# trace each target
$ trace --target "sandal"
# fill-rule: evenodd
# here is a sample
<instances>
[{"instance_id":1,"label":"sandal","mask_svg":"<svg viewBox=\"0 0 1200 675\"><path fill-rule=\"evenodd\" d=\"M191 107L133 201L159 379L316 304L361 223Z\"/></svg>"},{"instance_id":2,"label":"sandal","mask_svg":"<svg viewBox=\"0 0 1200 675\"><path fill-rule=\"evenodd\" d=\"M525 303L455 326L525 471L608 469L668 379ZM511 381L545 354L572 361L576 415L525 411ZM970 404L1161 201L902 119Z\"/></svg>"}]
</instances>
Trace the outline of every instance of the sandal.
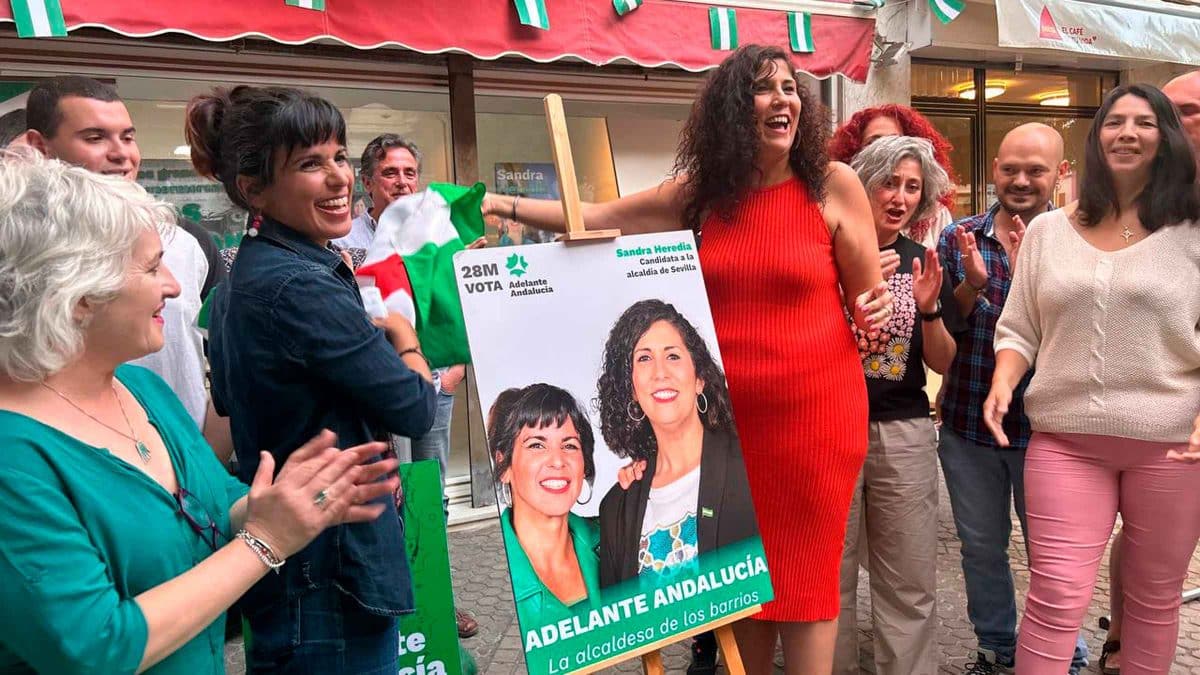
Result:
<instances>
[{"instance_id":1,"label":"sandal","mask_svg":"<svg viewBox=\"0 0 1200 675\"><path fill-rule=\"evenodd\" d=\"M1110 657L1120 651L1121 644L1120 640L1108 640L1103 645L1101 655L1099 659L1099 666L1100 670L1103 675L1119 675L1121 671L1119 667L1108 667L1107 662Z\"/></svg>"},{"instance_id":2,"label":"sandal","mask_svg":"<svg viewBox=\"0 0 1200 675\"><path fill-rule=\"evenodd\" d=\"M463 610L455 609L455 614L457 626L457 630L460 638L468 638L477 634L479 629L478 623L470 614Z\"/></svg>"}]
</instances>

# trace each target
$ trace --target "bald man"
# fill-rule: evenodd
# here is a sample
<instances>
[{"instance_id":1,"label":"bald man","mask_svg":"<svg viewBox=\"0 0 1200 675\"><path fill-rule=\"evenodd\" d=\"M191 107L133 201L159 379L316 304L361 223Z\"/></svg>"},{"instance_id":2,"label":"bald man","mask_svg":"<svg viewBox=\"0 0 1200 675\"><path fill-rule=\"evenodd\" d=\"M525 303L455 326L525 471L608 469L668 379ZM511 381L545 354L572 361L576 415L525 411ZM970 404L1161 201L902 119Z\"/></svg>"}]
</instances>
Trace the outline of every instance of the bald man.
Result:
<instances>
[{"instance_id":1,"label":"bald man","mask_svg":"<svg viewBox=\"0 0 1200 675\"><path fill-rule=\"evenodd\" d=\"M1070 167L1064 159L1063 140L1057 131L1045 124L1034 123L1017 126L1004 137L992 166L998 201L989 211L957 221L942 234L938 246L942 263L955 284L955 297L969 330L957 337L958 351L943 381L942 424L938 450L961 545L968 614L978 641L977 659L965 671L974 675L988 675L1014 666L1017 620L1014 583L1008 557L1011 529L1010 510L1015 506L1023 530L1025 522L1023 464L1031 429L1020 403L1030 375L1014 390L1013 403L1004 425L1012 446L1002 449L983 424L982 411L995 367L993 344L996 323L1005 303L1025 225L1050 208L1057 183ZM1086 647L1080 640L1070 672L1074 673L1087 664Z\"/></svg>"},{"instance_id":2,"label":"bald man","mask_svg":"<svg viewBox=\"0 0 1200 675\"><path fill-rule=\"evenodd\" d=\"M1193 149L1200 153L1200 69L1176 77L1163 86L1162 91L1178 108L1183 125L1193 145Z\"/></svg>"}]
</instances>

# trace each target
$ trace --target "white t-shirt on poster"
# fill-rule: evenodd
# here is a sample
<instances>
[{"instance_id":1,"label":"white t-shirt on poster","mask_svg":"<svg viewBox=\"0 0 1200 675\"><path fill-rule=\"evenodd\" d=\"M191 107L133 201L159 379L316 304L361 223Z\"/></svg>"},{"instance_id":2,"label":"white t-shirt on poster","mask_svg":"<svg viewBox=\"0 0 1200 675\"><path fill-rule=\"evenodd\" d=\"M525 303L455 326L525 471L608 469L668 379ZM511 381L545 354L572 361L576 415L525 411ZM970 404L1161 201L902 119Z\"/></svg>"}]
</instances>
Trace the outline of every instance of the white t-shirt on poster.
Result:
<instances>
[{"instance_id":1,"label":"white t-shirt on poster","mask_svg":"<svg viewBox=\"0 0 1200 675\"><path fill-rule=\"evenodd\" d=\"M698 553L697 521L696 514L700 482L700 465L670 484L657 488L651 488L642 525L639 546L639 574L652 571L659 572L692 560Z\"/></svg>"}]
</instances>

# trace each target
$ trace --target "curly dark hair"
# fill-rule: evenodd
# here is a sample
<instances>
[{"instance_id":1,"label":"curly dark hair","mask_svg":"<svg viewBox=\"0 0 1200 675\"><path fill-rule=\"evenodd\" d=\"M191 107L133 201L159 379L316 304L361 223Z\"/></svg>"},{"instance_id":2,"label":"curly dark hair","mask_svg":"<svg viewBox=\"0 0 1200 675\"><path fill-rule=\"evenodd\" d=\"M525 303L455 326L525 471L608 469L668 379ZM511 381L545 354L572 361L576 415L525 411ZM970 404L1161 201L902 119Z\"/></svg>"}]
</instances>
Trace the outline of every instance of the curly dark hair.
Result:
<instances>
[{"instance_id":1,"label":"curly dark hair","mask_svg":"<svg viewBox=\"0 0 1200 675\"><path fill-rule=\"evenodd\" d=\"M571 394L562 388L544 383L535 383L522 388L511 388L499 393L489 412L487 441L494 467L494 480L499 487L501 475L511 467L516 441L522 429L527 428L537 429L549 426L561 426L569 419L574 425L579 436L584 460L584 476L590 485L595 475L594 451L595 441L592 427L582 408Z\"/></svg>"},{"instance_id":2,"label":"curly dark hair","mask_svg":"<svg viewBox=\"0 0 1200 675\"><path fill-rule=\"evenodd\" d=\"M908 106L893 104L887 104L864 109L857 112L834 132L829 142L830 160L848 163L863 149L863 133L870 122L879 117L889 117L896 121L903 135L924 138L932 144L936 161L948 175L952 188L938 197L938 202L948 210L953 210L957 193L953 186L958 183L950 156L953 146L923 114ZM935 217L929 217L910 226L913 238L919 240L933 223Z\"/></svg>"},{"instance_id":3,"label":"curly dark hair","mask_svg":"<svg viewBox=\"0 0 1200 675\"><path fill-rule=\"evenodd\" d=\"M629 404L634 401L632 378L633 351L639 339L658 321L667 321L679 332L695 366L696 376L705 382L704 394L709 406L699 417L706 430L733 432L732 406L723 372L712 356L707 345L693 325L670 304L658 299L646 299L633 304L616 321L607 339L595 406L599 409L602 436L610 450L621 457L644 461L657 450L657 442L650 424L646 417L635 421L629 414Z\"/></svg>"},{"instance_id":4,"label":"curly dark hair","mask_svg":"<svg viewBox=\"0 0 1200 675\"><path fill-rule=\"evenodd\" d=\"M698 232L703 217L711 210L723 218L729 218L761 173L755 162L760 143L754 109L755 83L775 59L791 64L789 57L780 47L753 45L744 46L725 59L709 77L692 107L688 121L681 134L673 175L688 177L683 186L683 224ZM806 86L797 85L801 106L797 135L789 160L792 169L815 200L823 200L828 162L826 151L829 118L827 110ZM793 65L791 74L797 76Z\"/></svg>"},{"instance_id":5,"label":"curly dark hair","mask_svg":"<svg viewBox=\"0 0 1200 675\"><path fill-rule=\"evenodd\" d=\"M1108 93L1097 112L1087 137L1084 166L1077 212L1080 224L1086 227L1094 226L1110 213L1120 215L1118 191L1099 138L1105 119L1117 101L1128 94L1146 100L1157 119L1160 139L1147 184L1136 199L1138 217L1147 231L1152 232L1163 226L1188 221L1195 223L1200 216L1200 198L1195 185L1197 171L1193 149L1172 102L1158 88L1145 84L1130 84L1116 87Z\"/></svg>"}]
</instances>

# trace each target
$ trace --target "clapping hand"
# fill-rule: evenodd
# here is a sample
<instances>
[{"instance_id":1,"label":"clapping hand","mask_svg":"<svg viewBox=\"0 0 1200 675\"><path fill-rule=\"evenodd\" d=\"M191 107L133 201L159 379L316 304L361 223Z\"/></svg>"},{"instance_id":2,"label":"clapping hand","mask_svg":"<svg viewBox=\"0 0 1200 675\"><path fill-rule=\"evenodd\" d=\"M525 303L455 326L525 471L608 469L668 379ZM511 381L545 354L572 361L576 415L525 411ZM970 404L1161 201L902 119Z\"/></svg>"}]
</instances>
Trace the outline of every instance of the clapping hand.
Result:
<instances>
[{"instance_id":1,"label":"clapping hand","mask_svg":"<svg viewBox=\"0 0 1200 675\"><path fill-rule=\"evenodd\" d=\"M880 251L880 263L882 278L886 281L893 275L900 265L900 255L893 249L885 249Z\"/></svg>"},{"instance_id":2,"label":"clapping hand","mask_svg":"<svg viewBox=\"0 0 1200 675\"><path fill-rule=\"evenodd\" d=\"M978 249L974 233L968 231L960 224L956 229L954 234L959 250L966 281L972 288L981 289L987 285L988 279L987 267Z\"/></svg>"},{"instance_id":3,"label":"clapping hand","mask_svg":"<svg viewBox=\"0 0 1200 675\"><path fill-rule=\"evenodd\" d=\"M273 478L275 463L273 456L265 451L260 454L260 464L249 489L244 529L270 546L277 557L286 558L301 550L326 528L343 523L372 521L383 513L387 504L373 501L392 493L399 481L395 473L398 464L395 458L365 463L385 450L385 444L374 442L343 450L335 448L336 435L326 429L291 454L277 476Z\"/></svg>"},{"instance_id":4,"label":"clapping hand","mask_svg":"<svg viewBox=\"0 0 1200 675\"><path fill-rule=\"evenodd\" d=\"M913 287L913 296L918 310L926 315L936 312L938 299L941 290L943 278L943 271L937 252L932 249L925 249L925 262L923 266L920 258L914 259L912 265Z\"/></svg>"},{"instance_id":5,"label":"clapping hand","mask_svg":"<svg viewBox=\"0 0 1200 675\"><path fill-rule=\"evenodd\" d=\"M1020 216L1014 214L1012 217L1014 228L1008 235L1010 246L1009 264L1011 274L1015 274L1019 250L1027 229L1026 225Z\"/></svg>"}]
</instances>

